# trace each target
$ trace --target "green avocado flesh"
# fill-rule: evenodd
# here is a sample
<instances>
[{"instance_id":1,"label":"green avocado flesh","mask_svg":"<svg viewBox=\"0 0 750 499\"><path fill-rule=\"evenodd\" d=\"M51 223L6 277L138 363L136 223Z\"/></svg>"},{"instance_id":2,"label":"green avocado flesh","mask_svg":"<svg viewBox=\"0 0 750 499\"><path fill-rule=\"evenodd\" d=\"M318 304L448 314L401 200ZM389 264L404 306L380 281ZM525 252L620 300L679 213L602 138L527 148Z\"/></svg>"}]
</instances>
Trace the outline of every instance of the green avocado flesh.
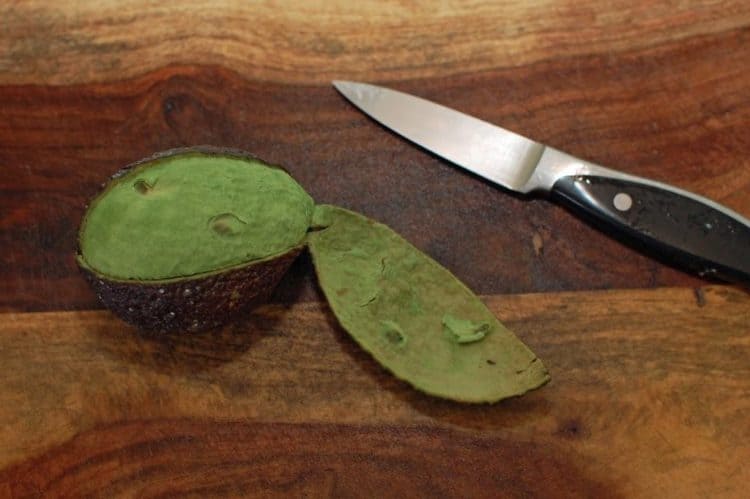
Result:
<instances>
[{"instance_id":1,"label":"green avocado flesh","mask_svg":"<svg viewBox=\"0 0 750 499\"><path fill-rule=\"evenodd\" d=\"M227 155L190 152L147 162L113 180L103 193L93 201L85 218L79 236L80 253L79 260L85 266L109 278L125 280L164 280L192 276L231 267L281 254L302 243L310 223L314 204L309 195L284 171L255 160Z\"/></svg>"},{"instance_id":2,"label":"green avocado flesh","mask_svg":"<svg viewBox=\"0 0 750 499\"><path fill-rule=\"evenodd\" d=\"M386 226L344 209L320 204L315 208L312 225L316 230L308 234L308 243L321 286L335 315L350 335L378 361L395 375L428 394L466 402L490 402L525 393L546 383L550 376L541 361L510 331L499 322L478 297L447 270L422 253Z\"/></svg>"}]
</instances>

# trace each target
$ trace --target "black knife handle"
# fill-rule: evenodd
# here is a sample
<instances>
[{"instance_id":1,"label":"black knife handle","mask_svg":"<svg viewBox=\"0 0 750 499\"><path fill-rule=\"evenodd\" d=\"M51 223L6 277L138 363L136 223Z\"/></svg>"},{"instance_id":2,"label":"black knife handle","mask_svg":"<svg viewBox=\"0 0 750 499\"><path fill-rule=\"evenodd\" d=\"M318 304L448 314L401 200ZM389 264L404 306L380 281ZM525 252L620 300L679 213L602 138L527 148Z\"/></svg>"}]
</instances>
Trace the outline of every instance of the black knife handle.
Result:
<instances>
[{"instance_id":1,"label":"black knife handle","mask_svg":"<svg viewBox=\"0 0 750 499\"><path fill-rule=\"evenodd\" d=\"M696 272L703 277L712 277L745 284L750 283L750 226L729 210L704 198L654 182L643 183L638 181L595 175L562 176L556 180L551 191L553 195L571 208L581 212L591 220L622 236L639 247L662 256L669 262Z\"/></svg>"}]
</instances>

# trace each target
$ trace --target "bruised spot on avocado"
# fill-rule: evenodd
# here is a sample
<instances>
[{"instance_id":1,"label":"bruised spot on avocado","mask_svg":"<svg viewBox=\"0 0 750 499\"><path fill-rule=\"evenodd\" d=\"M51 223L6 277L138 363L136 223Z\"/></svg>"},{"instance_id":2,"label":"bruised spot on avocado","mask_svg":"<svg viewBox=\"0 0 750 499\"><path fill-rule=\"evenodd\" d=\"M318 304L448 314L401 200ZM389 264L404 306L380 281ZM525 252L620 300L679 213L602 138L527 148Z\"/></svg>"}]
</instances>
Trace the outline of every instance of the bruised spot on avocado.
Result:
<instances>
[{"instance_id":1,"label":"bruised spot on avocado","mask_svg":"<svg viewBox=\"0 0 750 499\"><path fill-rule=\"evenodd\" d=\"M150 183L143 179L137 179L133 184L133 188L138 194L145 195L149 193L153 188L153 184Z\"/></svg>"},{"instance_id":2,"label":"bruised spot on avocado","mask_svg":"<svg viewBox=\"0 0 750 499\"><path fill-rule=\"evenodd\" d=\"M397 346L403 346L406 344L407 338L400 326L395 322L391 320L383 320L380 322L382 329L383 335L390 344Z\"/></svg>"},{"instance_id":3,"label":"bruised spot on avocado","mask_svg":"<svg viewBox=\"0 0 750 499\"><path fill-rule=\"evenodd\" d=\"M449 314L445 314L442 319L443 326L450 340L460 344L465 344L480 341L484 339L490 329L490 325L487 321L480 322L476 322L466 319L459 318Z\"/></svg>"},{"instance_id":4,"label":"bruised spot on avocado","mask_svg":"<svg viewBox=\"0 0 750 499\"><path fill-rule=\"evenodd\" d=\"M211 230L221 236L231 236L240 233L247 224L247 223L232 213L224 213L211 217L208 224Z\"/></svg>"}]
</instances>

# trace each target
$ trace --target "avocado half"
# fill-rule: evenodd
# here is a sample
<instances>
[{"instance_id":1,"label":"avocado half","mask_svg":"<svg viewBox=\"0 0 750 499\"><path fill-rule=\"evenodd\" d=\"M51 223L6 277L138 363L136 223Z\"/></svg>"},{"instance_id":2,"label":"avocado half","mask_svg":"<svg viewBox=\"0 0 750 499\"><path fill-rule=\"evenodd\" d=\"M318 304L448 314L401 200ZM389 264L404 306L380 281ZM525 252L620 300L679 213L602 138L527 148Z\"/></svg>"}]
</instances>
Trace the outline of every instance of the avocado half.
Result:
<instances>
[{"instance_id":1,"label":"avocado half","mask_svg":"<svg viewBox=\"0 0 750 499\"><path fill-rule=\"evenodd\" d=\"M291 176L280 167L270 165L244 151L204 146L169 150L128 165L112 177L88 206L78 233L77 263L102 303L125 321L145 330L161 331L199 331L221 326L266 300L293 261L303 249L314 206L313 200Z\"/></svg>"}]
</instances>

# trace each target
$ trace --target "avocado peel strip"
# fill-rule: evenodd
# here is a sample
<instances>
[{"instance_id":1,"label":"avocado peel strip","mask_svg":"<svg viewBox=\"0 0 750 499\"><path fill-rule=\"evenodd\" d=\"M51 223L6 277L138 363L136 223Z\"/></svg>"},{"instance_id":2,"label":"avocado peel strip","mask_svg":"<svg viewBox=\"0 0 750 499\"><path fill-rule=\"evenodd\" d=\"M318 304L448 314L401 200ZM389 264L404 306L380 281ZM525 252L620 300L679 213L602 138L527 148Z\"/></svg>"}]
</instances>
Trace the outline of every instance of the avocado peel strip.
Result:
<instances>
[{"instance_id":1,"label":"avocado peel strip","mask_svg":"<svg viewBox=\"0 0 750 499\"><path fill-rule=\"evenodd\" d=\"M330 205L317 205L313 217L313 223L327 228L309 233L308 244L321 288L340 323L356 342L397 377L428 394L464 402L492 402L522 394L546 383L550 376L542 363L515 335L501 324L476 295L446 269L417 249L389 228L356 213Z\"/></svg>"},{"instance_id":2,"label":"avocado peel strip","mask_svg":"<svg viewBox=\"0 0 750 499\"><path fill-rule=\"evenodd\" d=\"M389 372L427 394L463 402L492 402L521 394L545 384L550 377L542 363L517 337L500 323L475 294L447 270L384 225L351 211L330 205L318 205L289 174L242 151L204 146L166 151L140 161L118 172L91 202L79 228L77 263L102 303L122 319L142 329L156 331L196 331L220 327L266 300L296 257L307 247L311 253L318 281L335 316L351 337Z\"/></svg>"}]
</instances>

